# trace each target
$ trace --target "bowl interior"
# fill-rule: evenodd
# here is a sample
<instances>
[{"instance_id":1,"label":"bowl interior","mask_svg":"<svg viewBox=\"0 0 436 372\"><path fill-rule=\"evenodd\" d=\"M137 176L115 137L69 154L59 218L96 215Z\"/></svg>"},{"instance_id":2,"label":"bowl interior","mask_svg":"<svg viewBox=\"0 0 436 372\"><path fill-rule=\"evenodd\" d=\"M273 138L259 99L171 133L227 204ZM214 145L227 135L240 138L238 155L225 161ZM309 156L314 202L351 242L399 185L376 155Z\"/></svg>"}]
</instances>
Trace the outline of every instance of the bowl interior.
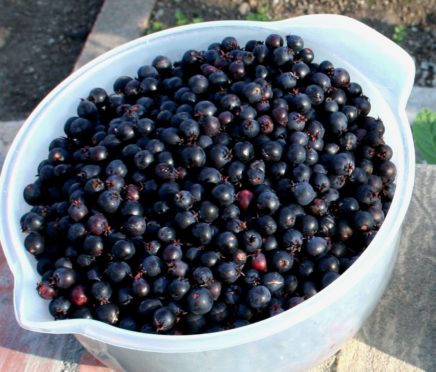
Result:
<instances>
[{"instance_id":1,"label":"bowl interior","mask_svg":"<svg viewBox=\"0 0 436 372\"><path fill-rule=\"evenodd\" d=\"M38 107L27 120L13 144L6 160L1 182L2 194L0 203L2 220L6 222L1 226L3 247L15 277L15 305L18 319L24 327L45 332L64 332L65 328L52 320L47 307L47 302L40 299L35 290L35 286L39 278L35 268L35 259L25 252L22 246L24 237L20 230L18 220L29 208L22 199L22 191L26 185L34 181L37 165L48 156L48 143L55 137L63 136L63 126L67 118L76 114L76 109L81 97L85 98L90 90L95 87L101 87L112 93L112 83L119 76L124 75L135 76L138 66L150 63L157 54L167 55L174 61L180 59L184 51L191 49L205 49L213 42L220 41L226 36L235 35L242 46L250 39L263 39L272 32L279 30L282 35L293 33L301 35L305 41L305 45L315 51L315 61L329 60L335 64L348 69L353 81L359 83L371 100L372 107L370 115L382 118L386 126L385 140L394 150L393 160L397 166L400 189L410 173L410 155L412 151L405 132L404 123L399 123L398 108L392 106L381 93L380 85L371 78L376 75L377 65L373 62L374 55L368 55L365 60L343 52L352 37L356 44L361 37L359 28L350 31L349 37L345 39L340 35L335 42L340 53L331 48L331 42L318 33L314 33L307 25L292 24L290 19L284 29L283 25L273 23L241 22L232 21L183 27L178 30L163 32L136 40L112 51L85 66L67 79L52 92ZM396 216L388 216L384 226L376 238L379 242L386 238ZM322 292L301 305L301 310L293 309L294 313L304 317L302 310L312 302L324 300ZM347 272L327 289L332 293L333 287L338 288L345 283ZM111 329L112 335L122 335L125 331L118 329ZM392 207L395 210L400 198L398 190ZM97 328L104 329L115 328L98 323ZM77 325L78 321L65 321L65 324ZM338 22L337 36L343 32ZM290 319L291 314L287 313L282 318ZM138 337L149 337L140 333Z\"/></svg>"}]
</instances>

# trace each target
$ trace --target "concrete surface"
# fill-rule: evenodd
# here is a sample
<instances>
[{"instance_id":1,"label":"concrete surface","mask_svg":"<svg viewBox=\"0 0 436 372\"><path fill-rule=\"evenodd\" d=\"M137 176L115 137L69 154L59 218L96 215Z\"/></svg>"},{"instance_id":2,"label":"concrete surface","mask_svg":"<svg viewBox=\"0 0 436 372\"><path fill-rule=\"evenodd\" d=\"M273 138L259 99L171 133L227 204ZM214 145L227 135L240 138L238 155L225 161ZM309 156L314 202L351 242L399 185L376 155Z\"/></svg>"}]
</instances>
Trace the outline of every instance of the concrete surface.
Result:
<instances>
[{"instance_id":1,"label":"concrete surface","mask_svg":"<svg viewBox=\"0 0 436 372\"><path fill-rule=\"evenodd\" d=\"M5 45L6 45L7 40L9 36L10 32L7 28L3 27L0 27L0 48L1 48Z\"/></svg>"},{"instance_id":2,"label":"concrete surface","mask_svg":"<svg viewBox=\"0 0 436 372\"><path fill-rule=\"evenodd\" d=\"M81 54L76 63L75 70L101 54L121 44L139 37L148 24L148 20L155 4L155 0L131 0L127 1L113 0L106 0L83 49Z\"/></svg>"},{"instance_id":3,"label":"concrete surface","mask_svg":"<svg viewBox=\"0 0 436 372\"><path fill-rule=\"evenodd\" d=\"M436 371L436 313L435 309L436 289L434 285L436 281L435 259L436 233L436 166L418 164L417 168L413 198L403 225L400 249L398 258L391 281L381 301L374 312L354 339L347 344L334 358L333 366L317 372L336 371L340 372L357 371Z\"/></svg>"},{"instance_id":4,"label":"concrete surface","mask_svg":"<svg viewBox=\"0 0 436 372\"><path fill-rule=\"evenodd\" d=\"M6 154L8 149L20 127L23 122L21 119L17 121L8 121L4 122L0 121L0 170L1 168Z\"/></svg>"}]
</instances>

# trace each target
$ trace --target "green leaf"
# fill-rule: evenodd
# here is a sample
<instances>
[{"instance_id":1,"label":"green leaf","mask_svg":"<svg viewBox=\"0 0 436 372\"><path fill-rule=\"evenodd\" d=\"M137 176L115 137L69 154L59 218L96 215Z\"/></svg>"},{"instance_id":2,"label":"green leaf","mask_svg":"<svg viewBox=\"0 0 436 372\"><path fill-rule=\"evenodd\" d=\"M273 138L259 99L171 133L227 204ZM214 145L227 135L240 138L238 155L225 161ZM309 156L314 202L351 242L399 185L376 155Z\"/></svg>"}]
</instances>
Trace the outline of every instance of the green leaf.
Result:
<instances>
[{"instance_id":1,"label":"green leaf","mask_svg":"<svg viewBox=\"0 0 436 372\"><path fill-rule=\"evenodd\" d=\"M175 14L176 25L179 26L185 25L189 23L189 19L180 9L176 9Z\"/></svg>"},{"instance_id":2,"label":"green leaf","mask_svg":"<svg viewBox=\"0 0 436 372\"><path fill-rule=\"evenodd\" d=\"M204 22L204 19L201 17L194 17L193 19L192 17L192 22L195 23L199 23Z\"/></svg>"},{"instance_id":3,"label":"green leaf","mask_svg":"<svg viewBox=\"0 0 436 372\"><path fill-rule=\"evenodd\" d=\"M256 21L267 21L271 20L271 18L268 14L269 10L270 10L268 5L264 5L266 6L261 6L257 8L255 12L250 12L246 17L247 20Z\"/></svg>"},{"instance_id":4,"label":"green leaf","mask_svg":"<svg viewBox=\"0 0 436 372\"><path fill-rule=\"evenodd\" d=\"M412 129L415 144L418 150L428 163L432 164L436 164L436 113L427 108L423 108L418 114L413 124Z\"/></svg>"},{"instance_id":5,"label":"green leaf","mask_svg":"<svg viewBox=\"0 0 436 372\"><path fill-rule=\"evenodd\" d=\"M393 35L392 36L392 40L399 44L401 44L404 40L407 35L407 29L406 27L402 25L397 25L399 26L395 26Z\"/></svg>"},{"instance_id":6,"label":"green leaf","mask_svg":"<svg viewBox=\"0 0 436 372\"><path fill-rule=\"evenodd\" d=\"M152 21L151 24L151 28L150 26L151 32L153 32L160 31L166 29L168 27L165 23L158 21Z\"/></svg>"}]
</instances>

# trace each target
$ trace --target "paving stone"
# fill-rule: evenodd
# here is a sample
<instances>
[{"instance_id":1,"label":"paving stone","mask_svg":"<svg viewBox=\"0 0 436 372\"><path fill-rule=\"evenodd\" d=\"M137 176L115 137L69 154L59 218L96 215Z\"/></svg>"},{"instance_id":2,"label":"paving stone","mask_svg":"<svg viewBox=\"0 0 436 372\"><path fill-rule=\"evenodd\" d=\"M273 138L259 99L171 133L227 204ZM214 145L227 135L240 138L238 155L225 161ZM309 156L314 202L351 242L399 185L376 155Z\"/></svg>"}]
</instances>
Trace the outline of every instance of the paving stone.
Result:
<instances>
[{"instance_id":1,"label":"paving stone","mask_svg":"<svg viewBox=\"0 0 436 372\"><path fill-rule=\"evenodd\" d=\"M403 226L398 258L391 280L383 297L373 313L357 335L343 347L341 351L321 365L309 372L339 372L394 371L409 372L434 370L436 357L434 343L436 332L436 314L434 310L434 300L436 296L436 289L433 284L436 280L435 260L436 224L436 166L428 165L416 165L416 183L411 203Z\"/></svg>"},{"instance_id":2,"label":"paving stone","mask_svg":"<svg viewBox=\"0 0 436 372\"><path fill-rule=\"evenodd\" d=\"M6 45L10 32L7 28L3 27L0 27L0 48L4 47Z\"/></svg>"},{"instance_id":3,"label":"paving stone","mask_svg":"<svg viewBox=\"0 0 436 372\"><path fill-rule=\"evenodd\" d=\"M404 361L381 351L362 342L354 339L344 347L336 356L335 361L330 370L332 372L369 372L367 371L376 372L412 372L423 371L423 370Z\"/></svg>"},{"instance_id":4,"label":"paving stone","mask_svg":"<svg viewBox=\"0 0 436 372\"><path fill-rule=\"evenodd\" d=\"M7 152L16 134L24 121L20 120L17 121L0 122L0 171Z\"/></svg>"},{"instance_id":5,"label":"paving stone","mask_svg":"<svg viewBox=\"0 0 436 372\"><path fill-rule=\"evenodd\" d=\"M359 341L394 358L426 371L434 370L436 358L435 338L436 332L436 313L434 309L436 294L435 246L436 238L436 166L432 165L417 165L416 172L416 181L413 197L403 225L399 254L392 279L381 301L375 311L366 323L357 337ZM398 364L397 371L403 371Z\"/></svg>"},{"instance_id":6,"label":"paving stone","mask_svg":"<svg viewBox=\"0 0 436 372\"><path fill-rule=\"evenodd\" d=\"M139 37L148 24L148 21L156 0L129 0L128 2L116 0L106 0L87 40L80 56L75 66L75 70L93 59L107 51L126 42Z\"/></svg>"}]
</instances>

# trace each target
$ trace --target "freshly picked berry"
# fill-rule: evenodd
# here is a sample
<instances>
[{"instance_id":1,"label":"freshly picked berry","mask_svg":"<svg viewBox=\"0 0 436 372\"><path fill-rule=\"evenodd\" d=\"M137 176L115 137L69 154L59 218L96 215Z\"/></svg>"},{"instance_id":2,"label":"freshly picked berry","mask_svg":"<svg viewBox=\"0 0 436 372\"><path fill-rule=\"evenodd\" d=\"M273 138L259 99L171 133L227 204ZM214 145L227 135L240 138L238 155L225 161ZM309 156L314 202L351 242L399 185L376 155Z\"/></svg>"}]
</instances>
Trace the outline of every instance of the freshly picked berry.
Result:
<instances>
[{"instance_id":1,"label":"freshly picked berry","mask_svg":"<svg viewBox=\"0 0 436 372\"><path fill-rule=\"evenodd\" d=\"M371 102L347 70L327 60L319 61L300 36L271 34L264 41L250 40L244 47L231 35L203 50L188 50L176 62L159 54L149 65L138 66L137 76L113 77L113 92L97 87L83 94L74 116L65 119L64 137L54 139L48 144L47 157L37 167L37 178L23 190L23 198L32 207L18 221L25 235L23 248L37 259L37 270L41 277L36 288L54 319L93 319L128 330L146 333L177 335L222 331L260 321L293 308L331 284L358 259L382 225L394 197L396 168L392 160L393 150L384 140L385 127L381 119L370 116Z\"/></svg>"}]
</instances>

